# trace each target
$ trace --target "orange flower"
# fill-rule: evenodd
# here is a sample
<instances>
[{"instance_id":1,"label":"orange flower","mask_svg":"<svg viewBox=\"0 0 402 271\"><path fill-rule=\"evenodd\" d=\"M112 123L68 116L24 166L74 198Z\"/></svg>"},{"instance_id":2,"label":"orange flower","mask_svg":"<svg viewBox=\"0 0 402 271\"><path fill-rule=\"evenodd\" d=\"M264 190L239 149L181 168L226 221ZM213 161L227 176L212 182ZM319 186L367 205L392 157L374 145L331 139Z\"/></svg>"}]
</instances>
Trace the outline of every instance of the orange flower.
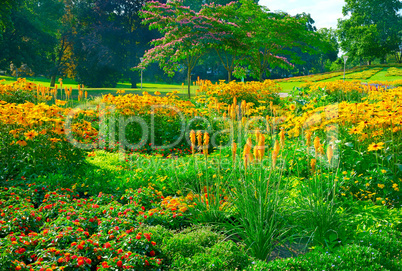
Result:
<instances>
[{"instance_id":1,"label":"orange flower","mask_svg":"<svg viewBox=\"0 0 402 271\"><path fill-rule=\"evenodd\" d=\"M237 147L237 143L233 142L232 145L232 151L233 161L235 162Z\"/></svg>"},{"instance_id":2,"label":"orange flower","mask_svg":"<svg viewBox=\"0 0 402 271\"><path fill-rule=\"evenodd\" d=\"M313 174L315 172L316 164L316 159L311 159L310 163Z\"/></svg>"},{"instance_id":3,"label":"orange flower","mask_svg":"<svg viewBox=\"0 0 402 271\"><path fill-rule=\"evenodd\" d=\"M328 161L330 164L333 156L333 149L331 145L329 145L327 149L327 155Z\"/></svg>"},{"instance_id":4,"label":"orange flower","mask_svg":"<svg viewBox=\"0 0 402 271\"><path fill-rule=\"evenodd\" d=\"M18 140L16 143L23 147L27 145L27 142L23 140Z\"/></svg>"}]
</instances>

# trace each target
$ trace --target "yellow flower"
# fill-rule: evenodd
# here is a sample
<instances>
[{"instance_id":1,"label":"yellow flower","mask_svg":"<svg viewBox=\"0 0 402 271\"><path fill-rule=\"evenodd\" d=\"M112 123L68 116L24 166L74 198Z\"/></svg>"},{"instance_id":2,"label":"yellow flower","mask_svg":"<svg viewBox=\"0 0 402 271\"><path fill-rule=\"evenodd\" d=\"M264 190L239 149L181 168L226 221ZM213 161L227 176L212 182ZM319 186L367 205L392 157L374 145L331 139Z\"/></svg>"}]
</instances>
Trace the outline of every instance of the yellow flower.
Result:
<instances>
[{"instance_id":1,"label":"yellow flower","mask_svg":"<svg viewBox=\"0 0 402 271\"><path fill-rule=\"evenodd\" d=\"M289 107L290 110L293 111L296 109L296 105L295 104L291 104Z\"/></svg>"},{"instance_id":2,"label":"yellow flower","mask_svg":"<svg viewBox=\"0 0 402 271\"><path fill-rule=\"evenodd\" d=\"M35 131L33 130L30 131L26 133L24 133L24 134L26 138L26 140L31 140L39 134Z\"/></svg>"},{"instance_id":3,"label":"yellow flower","mask_svg":"<svg viewBox=\"0 0 402 271\"><path fill-rule=\"evenodd\" d=\"M55 138L50 138L49 141L52 141L50 142L55 143L61 141L61 139Z\"/></svg>"},{"instance_id":4,"label":"yellow flower","mask_svg":"<svg viewBox=\"0 0 402 271\"><path fill-rule=\"evenodd\" d=\"M64 106L67 102L66 101L56 100L56 105L59 106Z\"/></svg>"},{"instance_id":5,"label":"yellow flower","mask_svg":"<svg viewBox=\"0 0 402 271\"><path fill-rule=\"evenodd\" d=\"M382 189L386 186L383 184L378 184L378 186L381 190Z\"/></svg>"},{"instance_id":6,"label":"yellow flower","mask_svg":"<svg viewBox=\"0 0 402 271\"><path fill-rule=\"evenodd\" d=\"M376 151L384 148L384 143L382 142L378 142L380 143L373 143L369 145L368 150L369 151Z\"/></svg>"}]
</instances>

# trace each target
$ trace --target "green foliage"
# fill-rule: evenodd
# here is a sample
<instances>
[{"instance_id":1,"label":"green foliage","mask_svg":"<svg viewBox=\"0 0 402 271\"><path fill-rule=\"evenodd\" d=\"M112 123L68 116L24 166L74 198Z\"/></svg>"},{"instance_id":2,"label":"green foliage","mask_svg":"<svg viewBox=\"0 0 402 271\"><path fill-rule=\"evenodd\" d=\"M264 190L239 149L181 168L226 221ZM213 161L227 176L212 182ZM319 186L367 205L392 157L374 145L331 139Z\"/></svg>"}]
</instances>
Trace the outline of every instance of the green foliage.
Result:
<instances>
[{"instance_id":1,"label":"green foliage","mask_svg":"<svg viewBox=\"0 0 402 271\"><path fill-rule=\"evenodd\" d=\"M4 69L8 69L11 61L19 68L23 63L28 65L35 73L46 74L52 60L47 57L50 55L57 43L57 30L59 26L59 21L62 17L64 4L60 1L56 0L43 0L39 5L37 1L25 0L13 1L12 12L8 18L11 22L4 32L2 41L0 38L0 51L3 52L0 61L0 66Z\"/></svg>"},{"instance_id":2,"label":"green foliage","mask_svg":"<svg viewBox=\"0 0 402 271\"><path fill-rule=\"evenodd\" d=\"M22 147L16 143L13 133L15 129L0 122L0 132L2 135L2 140L0 143L0 168L2 169L0 175L0 181L3 181L23 176L26 177L33 177L54 172L72 172L84 163L84 151L80 149L72 147L68 141L61 140L55 143L51 142L47 134L40 134L31 140L24 141L27 145Z\"/></svg>"},{"instance_id":3,"label":"green foliage","mask_svg":"<svg viewBox=\"0 0 402 271\"><path fill-rule=\"evenodd\" d=\"M338 193L339 184L335 181L334 176L329 176L326 174L321 175L316 175L311 178L304 180L300 183L300 193L296 198L296 203L298 207L296 213L298 226L301 226L311 237L313 244L325 247L330 246L337 245L339 240L343 239L345 233L341 227L347 219L338 202L335 197Z\"/></svg>"},{"instance_id":4,"label":"green foliage","mask_svg":"<svg viewBox=\"0 0 402 271\"><path fill-rule=\"evenodd\" d=\"M232 241L223 241L225 242L220 242L209 248L206 248L204 252L197 253L193 257L189 258L181 257L175 260L172 265L172 270L212 270L216 271L223 270L235 270L238 268L243 268L249 264L249 259L244 252L244 250L237 245Z\"/></svg>"},{"instance_id":5,"label":"green foliage","mask_svg":"<svg viewBox=\"0 0 402 271\"><path fill-rule=\"evenodd\" d=\"M380 253L376 250L370 247L355 245L347 245L340 248L332 253L320 251L310 253L294 258L290 258L271 262L264 266L264 270L304 270L328 270L332 268L339 270L384 270L381 262ZM252 271L257 269L248 269Z\"/></svg>"},{"instance_id":6,"label":"green foliage","mask_svg":"<svg viewBox=\"0 0 402 271\"><path fill-rule=\"evenodd\" d=\"M281 174L276 169L262 175L262 170L255 169L249 173L246 171L245 175L238 175L231 184L233 187L231 195L233 199L233 209L236 219L233 223L226 222L223 226L227 228L229 234L245 243L248 253L252 256L261 260L266 260L270 255L273 249L279 242L283 240L284 235L287 230L287 226L284 222L282 216L285 211L284 207L281 203L285 190L281 182ZM268 180L264 176L270 176Z\"/></svg>"},{"instance_id":7,"label":"green foliage","mask_svg":"<svg viewBox=\"0 0 402 271\"><path fill-rule=\"evenodd\" d=\"M401 1L391 0L380 1L376 0L347 0L343 10L344 15L352 15L347 19L340 19L338 25L338 31L342 49L347 52L349 56L359 59L364 59L370 62L376 57L384 59L386 55L391 53L397 50L400 43L401 35L400 31L402 22L401 16L398 12L402 7Z\"/></svg>"},{"instance_id":8,"label":"green foliage","mask_svg":"<svg viewBox=\"0 0 402 271\"><path fill-rule=\"evenodd\" d=\"M164 240L163 250L168 257L173 260L181 257L186 258L190 258L199 253L203 253L208 248L212 247L217 243L223 241L224 236L215 232L213 232L211 227L192 227L184 230L178 234L174 235L171 239Z\"/></svg>"},{"instance_id":9,"label":"green foliage","mask_svg":"<svg viewBox=\"0 0 402 271\"><path fill-rule=\"evenodd\" d=\"M394 230L387 227L383 227L382 229L372 232L372 231L360 234L361 238L357 239L361 246L366 246L375 249L380 252L381 264L383 264L384 268L391 270L400 270L402 267L402 232Z\"/></svg>"}]
</instances>

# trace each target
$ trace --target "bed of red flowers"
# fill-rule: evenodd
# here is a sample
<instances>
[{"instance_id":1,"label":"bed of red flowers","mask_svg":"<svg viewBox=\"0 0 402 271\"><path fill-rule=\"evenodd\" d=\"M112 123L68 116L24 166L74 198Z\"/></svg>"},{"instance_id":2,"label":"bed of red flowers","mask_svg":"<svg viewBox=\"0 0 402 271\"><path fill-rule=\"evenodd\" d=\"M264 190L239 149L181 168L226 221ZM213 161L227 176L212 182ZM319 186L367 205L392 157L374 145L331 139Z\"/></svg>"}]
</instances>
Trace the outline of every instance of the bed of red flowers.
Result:
<instances>
[{"instance_id":1,"label":"bed of red flowers","mask_svg":"<svg viewBox=\"0 0 402 271\"><path fill-rule=\"evenodd\" d=\"M183 227L188 222L188 205L193 204L191 196L176 198L166 197L152 187L127 190L119 200L111 195L101 193L92 197L83 197L73 189L59 189L51 191L40 185L31 184L23 187L0 188L0 270L133 270L160 270L163 265L162 255L157 243L153 241L152 234L141 231L144 224L151 225L159 224L171 228Z\"/></svg>"}]
</instances>

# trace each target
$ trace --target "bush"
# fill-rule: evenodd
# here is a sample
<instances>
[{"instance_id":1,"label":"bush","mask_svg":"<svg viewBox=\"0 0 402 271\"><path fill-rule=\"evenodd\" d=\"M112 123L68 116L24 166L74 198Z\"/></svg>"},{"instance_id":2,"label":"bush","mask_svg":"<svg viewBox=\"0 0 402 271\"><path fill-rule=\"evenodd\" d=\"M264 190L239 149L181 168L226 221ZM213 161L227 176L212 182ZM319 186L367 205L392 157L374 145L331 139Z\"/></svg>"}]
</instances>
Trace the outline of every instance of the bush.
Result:
<instances>
[{"instance_id":1,"label":"bush","mask_svg":"<svg viewBox=\"0 0 402 271\"><path fill-rule=\"evenodd\" d=\"M266 105L265 103L271 101L275 104L279 103L279 98L278 93L283 89L274 81L266 80L263 82L255 82L237 83L233 81L227 84L222 81L218 84L214 84L210 81L204 81L199 91L202 95L197 97L198 102L204 100L222 103L226 104L230 104L233 102L233 98L236 97L237 101L240 102L244 100L247 103L253 103L257 107Z\"/></svg>"},{"instance_id":2,"label":"bush","mask_svg":"<svg viewBox=\"0 0 402 271\"><path fill-rule=\"evenodd\" d=\"M5 85L0 83L0 101L3 101L9 103L21 104L26 102L35 103L43 102L47 100L52 97L45 94L45 90L43 89L43 93L39 90L43 88L37 85L33 83L28 83L25 79L20 78L15 83Z\"/></svg>"},{"instance_id":3,"label":"bush","mask_svg":"<svg viewBox=\"0 0 402 271\"><path fill-rule=\"evenodd\" d=\"M165 241L163 248L164 253L171 259L180 258L180 257L189 258L195 255L195 254L205 252L206 248L208 248L223 240L223 236L219 234L212 231L210 227L197 227L195 228L190 228L186 229L169 240Z\"/></svg>"},{"instance_id":4,"label":"bush","mask_svg":"<svg viewBox=\"0 0 402 271\"><path fill-rule=\"evenodd\" d=\"M223 270L232 270L241 269L245 267L249 264L250 260L243 249L243 248L237 245L232 241L226 241L224 242L220 242L202 252L197 253L193 257L189 258L184 257L180 257L173 262L172 267L173 270L209 270L213 271L214 270L218 271Z\"/></svg>"},{"instance_id":5,"label":"bush","mask_svg":"<svg viewBox=\"0 0 402 271\"><path fill-rule=\"evenodd\" d=\"M85 154L84 150L75 147L68 142L64 130L64 121L62 115L66 110L55 105L50 106L42 104L36 105L29 103L16 105L14 104L4 103L0 109L0 133L2 137L0 144L0 181L14 178L18 176L35 176L50 172L62 171L65 172L71 172L84 163L84 158ZM77 131L89 134L96 135L96 133L89 122L85 122L87 124L78 126L74 123L71 128L73 132Z\"/></svg>"}]
</instances>

